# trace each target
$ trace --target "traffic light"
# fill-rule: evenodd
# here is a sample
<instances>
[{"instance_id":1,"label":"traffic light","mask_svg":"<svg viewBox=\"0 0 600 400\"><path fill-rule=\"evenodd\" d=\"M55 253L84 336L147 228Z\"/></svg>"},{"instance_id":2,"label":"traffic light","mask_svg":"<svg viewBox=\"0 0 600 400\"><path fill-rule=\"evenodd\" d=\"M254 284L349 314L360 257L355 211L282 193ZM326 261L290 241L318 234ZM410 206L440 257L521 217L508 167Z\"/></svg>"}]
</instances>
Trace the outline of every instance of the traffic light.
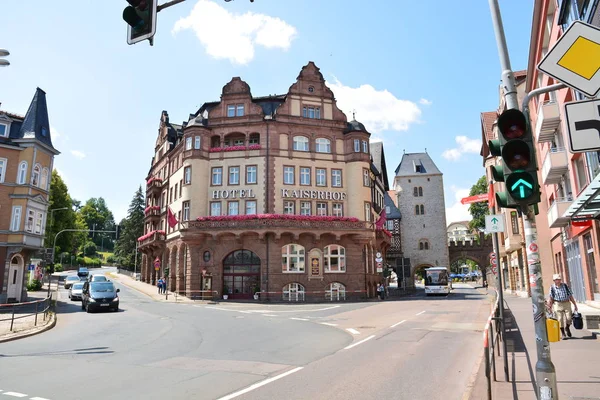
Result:
<instances>
[{"instance_id":1,"label":"traffic light","mask_svg":"<svg viewBox=\"0 0 600 400\"><path fill-rule=\"evenodd\" d=\"M509 109L502 113L497 120L497 125L499 133L498 139L489 141L490 154L502 157L502 165L492 166L490 170L496 182L505 182L506 191L496 193L496 203L503 208L525 208L530 205L536 205L540 200L539 185L537 175L537 167L534 143L530 124L526 116L517 109Z\"/></svg>"},{"instance_id":2,"label":"traffic light","mask_svg":"<svg viewBox=\"0 0 600 400\"><path fill-rule=\"evenodd\" d=\"M152 40L156 30L157 10L158 0L126 0L130 5L125 8L123 12L123 19L128 23L127 43L131 45L146 39Z\"/></svg>"}]
</instances>

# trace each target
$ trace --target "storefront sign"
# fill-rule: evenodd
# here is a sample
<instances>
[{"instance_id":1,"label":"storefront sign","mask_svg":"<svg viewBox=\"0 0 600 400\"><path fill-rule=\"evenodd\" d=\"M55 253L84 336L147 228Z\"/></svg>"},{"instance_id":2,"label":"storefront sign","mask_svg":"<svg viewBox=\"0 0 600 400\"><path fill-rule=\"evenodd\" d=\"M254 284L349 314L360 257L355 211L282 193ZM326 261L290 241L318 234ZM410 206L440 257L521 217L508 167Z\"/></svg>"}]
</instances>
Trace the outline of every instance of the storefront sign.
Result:
<instances>
[{"instance_id":1,"label":"storefront sign","mask_svg":"<svg viewBox=\"0 0 600 400\"><path fill-rule=\"evenodd\" d=\"M227 199L248 198L255 198L256 196L252 189L235 189L231 190L212 190L212 199Z\"/></svg>"},{"instance_id":2,"label":"storefront sign","mask_svg":"<svg viewBox=\"0 0 600 400\"><path fill-rule=\"evenodd\" d=\"M510 215L511 217L512 233L515 234L519 234L519 226L517 212L515 211L511 211Z\"/></svg>"},{"instance_id":3,"label":"storefront sign","mask_svg":"<svg viewBox=\"0 0 600 400\"><path fill-rule=\"evenodd\" d=\"M344 201L348 195L344 192L322 191L318 190L301 190L281 189L281 196L284 198L314 199L323 200L327 200Z\"/></svg>"},{"instance_id":4,"label":"storefront sign","mask_svg":"<svg viewBox=\"0 0 600 400\"><path fill-rule=\"evenodd\" d=\"M319 248L314 248L308 252L308 258L310 271L309 275L309 279L323 279L323 269L322 267L323 263L323 259L322 252Z\"/></svg>"}]
</instances>

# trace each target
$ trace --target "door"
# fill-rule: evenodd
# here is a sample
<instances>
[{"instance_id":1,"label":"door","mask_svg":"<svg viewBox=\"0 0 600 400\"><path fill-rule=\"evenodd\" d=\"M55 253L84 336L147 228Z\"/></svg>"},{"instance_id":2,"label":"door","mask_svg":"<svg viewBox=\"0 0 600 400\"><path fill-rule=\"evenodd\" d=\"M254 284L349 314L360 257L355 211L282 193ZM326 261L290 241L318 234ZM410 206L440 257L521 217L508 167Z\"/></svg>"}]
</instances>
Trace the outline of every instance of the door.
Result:
<instances>
[{"instance_id":1,"label":"door","mask_svg":"<svg viewBox=\"0 0 600 400\"><path fill-rule=\"evenodd\" d=\"M261 260L256 254L249 250L236 250L228 255L223 262L223 294L228 294L231 299L249 299L253 298L254 290L260 287L260 266Z\"/></svg>"},{"instance_id":2,"label":"door","mask_svg":"<svg viewBox=\"0 0 600 400\"><path fill-rule=\"evenodd\" d=\"M578 238L566 243L566 249L567 261L570 279L569 285L573 293L574 298L579 302L584 302L586 299L581 260L580 248Z\"/></svg>"},{"instance_id":3,"label":"door","mask_svg":"<svg viewBox=\"0 0 600 400\"><path fill-rule=\"evenodd\" d=\"M7 299L19 302L22 300L21 297L23 281L23 267L24 263L22 257L18 255L12 257L10 264L8 280L7 291Z\"/></svg>"}]
</instances>

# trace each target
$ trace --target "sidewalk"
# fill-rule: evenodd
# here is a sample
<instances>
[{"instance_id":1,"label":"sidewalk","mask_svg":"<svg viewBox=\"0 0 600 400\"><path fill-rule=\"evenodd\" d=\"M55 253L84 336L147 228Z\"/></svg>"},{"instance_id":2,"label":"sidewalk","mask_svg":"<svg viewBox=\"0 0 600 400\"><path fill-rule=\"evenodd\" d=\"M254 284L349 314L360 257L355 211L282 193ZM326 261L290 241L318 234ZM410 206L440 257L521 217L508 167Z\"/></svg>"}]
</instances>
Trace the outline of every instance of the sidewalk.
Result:
<instances>
[{"instance_id":1,"label":"sidewalk","mask_svg":"<svg viewBox=\"0 0 600 400\"><path fill-rule=\"evenodd\" d=\"M111 272L107 274L111 280L118 282L131 288L151 298L156 301L166 302L189 303L208 303L209 301L196 300L198 301L191 300L185 296L177 295L174 292L168 291L168 297L164 294L158 294L158 288L150 284L143 282L134 280L132 277L122 274Z\"/></svg>"},{"instance_id":2,"label":"sidewalk","mask_svg":"<svg viewBox=\"0 0 600 400\"><path fill-rule=\"evenodd\" d=\"M535 377L535 367L537 360L537 353L531 299L504 293L504 298L509 308L505 313L508 360L509 382L504 382L504 369L502 351L495 356L497 382L492 381L492 400L505 399L536 400ZM600 332L595 325L589 329L577 330L571 328L573 338L550 343L552 362L555 366L559 399L600 400ZM470 399L477 400L487 399L487 387L484 362L482 361ZM583 304L578 304L579 310L584 317L600 315L600 310Z\"/></svg>"}]
</instances>

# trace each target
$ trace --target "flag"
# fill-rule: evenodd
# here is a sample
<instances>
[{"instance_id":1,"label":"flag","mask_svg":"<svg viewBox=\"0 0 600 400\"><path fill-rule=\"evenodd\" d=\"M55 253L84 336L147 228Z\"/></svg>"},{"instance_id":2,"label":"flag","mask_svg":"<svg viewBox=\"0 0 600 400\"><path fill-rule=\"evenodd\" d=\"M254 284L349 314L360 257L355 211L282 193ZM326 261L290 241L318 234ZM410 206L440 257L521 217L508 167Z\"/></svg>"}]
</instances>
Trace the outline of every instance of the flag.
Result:
<instances>
[{"instance_id":1,"label":"flag","mask_svg":"<svg viewBox=\"0 0 600 400\"><path fill-rule=\"evenodd\" d=\"M387 208L383 207L382 212L379 217L380 218L376 221L375 225L377 229L383 229L385 225L387 220L386 215L386 209Z\"/></svg>"},{"instance_id":2,"label":"flag","mask_svg":"<svg viewBox=\"0 0 600 400\"><path fill-rule=\"evenodd\" d=\"M177 225L178 221L175 215L170 208L169 206L168 208L168 216L167 220L170 227L172 228Z\"/></svg>"}]
</instances>

